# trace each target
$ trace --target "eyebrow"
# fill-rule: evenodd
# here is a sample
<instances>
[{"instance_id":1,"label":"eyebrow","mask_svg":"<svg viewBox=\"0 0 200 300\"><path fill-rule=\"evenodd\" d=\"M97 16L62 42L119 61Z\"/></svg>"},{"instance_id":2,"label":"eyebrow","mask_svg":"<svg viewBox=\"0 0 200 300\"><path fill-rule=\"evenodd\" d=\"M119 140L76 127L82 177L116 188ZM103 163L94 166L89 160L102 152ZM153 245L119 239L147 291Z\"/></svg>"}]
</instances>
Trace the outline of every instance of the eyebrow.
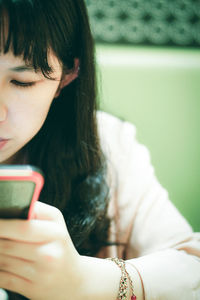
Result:
<instances>
[{"instance_id":1,"label":"eyebrow","mask_svg":"<svg viewBox=\"0 0 200 300\"><path fill-rule=\"evenodd\" d=\"M9 69L10 71L17 72L23 72L27 71L31 72L35 72L34 68L30 66L22 65L20 66L14 67Z\"/></svg>"}]
</instances>

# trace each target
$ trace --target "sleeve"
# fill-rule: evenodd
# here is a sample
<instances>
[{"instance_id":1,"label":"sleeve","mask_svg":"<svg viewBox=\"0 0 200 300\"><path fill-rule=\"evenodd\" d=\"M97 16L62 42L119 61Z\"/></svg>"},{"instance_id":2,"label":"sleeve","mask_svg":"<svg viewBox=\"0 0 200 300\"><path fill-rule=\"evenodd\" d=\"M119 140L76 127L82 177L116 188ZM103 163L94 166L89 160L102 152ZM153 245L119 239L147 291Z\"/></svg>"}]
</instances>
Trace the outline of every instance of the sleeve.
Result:
<instances>
[{"instance_id":1,"label":"sleeve","mask_svg":"<svg viewBox=\"0 0 200 300\"><path fill-rule=\"evenodd\" d=\"M129 123L113 119L109 127L110 132L107 132L107 142L111 142L112 156L112 163L118 175L117 194L117 202L119 214L119 235L123 241L123 236L126 236L126 257L128 264L136 269L141 279L144 290L145 299L150 300L200 300L200 233L194 233L191 227L170 201L166 190L161 186L156 177L151 163L148 149L137 142L135 127Z\"/></svg>"}]
</instances>

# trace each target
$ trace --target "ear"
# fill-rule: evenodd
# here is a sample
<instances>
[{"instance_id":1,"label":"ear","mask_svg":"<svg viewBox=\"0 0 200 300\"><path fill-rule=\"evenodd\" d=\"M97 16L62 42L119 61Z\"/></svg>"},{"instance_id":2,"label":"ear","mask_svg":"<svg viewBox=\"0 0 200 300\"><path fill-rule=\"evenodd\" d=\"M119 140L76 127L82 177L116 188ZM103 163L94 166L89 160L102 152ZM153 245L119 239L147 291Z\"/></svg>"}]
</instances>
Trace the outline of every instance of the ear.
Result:
<instances>
[{"instance_id":1,"label":"ear","mask_svg":"<svg viewBox=\"0 0 200 300\"><path fill-rule=\"evenodd\" d=\"M64 75L62 79L58 88L54 97L55 98L59 96L62 89L69 84L78 77L79 73L79 60L80 59L76 58L74 60L74 69L71 73L67 74Z\"/></svg>"}]
</instances>

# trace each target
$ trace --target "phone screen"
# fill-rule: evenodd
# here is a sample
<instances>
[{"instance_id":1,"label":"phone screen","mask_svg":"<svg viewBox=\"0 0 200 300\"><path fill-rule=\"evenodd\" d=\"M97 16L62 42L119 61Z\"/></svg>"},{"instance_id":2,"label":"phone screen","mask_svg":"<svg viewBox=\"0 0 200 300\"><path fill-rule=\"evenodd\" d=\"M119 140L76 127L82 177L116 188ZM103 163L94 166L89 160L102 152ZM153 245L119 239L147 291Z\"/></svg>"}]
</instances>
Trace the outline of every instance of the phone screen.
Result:
<instances>
[{"instance_id":1,"label":"phone screen","mask_svg":"<svg viewBox=\"0 0 200 300\"><path fill-rule=\"evenodd\" d=\"M0 165L0 218L15 218L30 219L33 217L34 209L33 211L34 204L39 198L40 193L44 183L44 177L42 171L38 168L34 166L28 165Z\"/></svg>"},{"instance_id":2,"label":"phone screen","mask_svg":"<svg viewBox=\"0 0 200 300\"><path fill-rule=\"evenodd\" d=\"M4 181L0 181L0 217L7 218L27 218L27 216L28 210L32 200L33 195L35 188L35 183L31 181L6 181L2 180Z\"/></svg>"}]
</instances>

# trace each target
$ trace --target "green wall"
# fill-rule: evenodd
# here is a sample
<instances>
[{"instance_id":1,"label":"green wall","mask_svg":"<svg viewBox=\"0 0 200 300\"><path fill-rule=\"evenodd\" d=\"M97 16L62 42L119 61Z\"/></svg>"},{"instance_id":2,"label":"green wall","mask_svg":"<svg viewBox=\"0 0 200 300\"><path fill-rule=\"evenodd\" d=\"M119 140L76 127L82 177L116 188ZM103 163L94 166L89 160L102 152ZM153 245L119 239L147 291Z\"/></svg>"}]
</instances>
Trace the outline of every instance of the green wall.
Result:
<instances>
[{"instance_id":1,"label":"green wall","mask_svg":"<svg viewBox=\"0 0 200 300\"><path fill-rule=\"evenodd\" d=\"M200 50L195 50L131 47L97 45L97 56L99 84L103 86L100 91L101 109L131 122L136 125L138 140L149 148L151 154L152 162L155 168L157 177L163 186L168 190L170 198L176 206L188 220L193 227L195 231L200 231L200 134L199 136L200 123L199 119L200 113Z\"/></svg>"}]
</instances>

